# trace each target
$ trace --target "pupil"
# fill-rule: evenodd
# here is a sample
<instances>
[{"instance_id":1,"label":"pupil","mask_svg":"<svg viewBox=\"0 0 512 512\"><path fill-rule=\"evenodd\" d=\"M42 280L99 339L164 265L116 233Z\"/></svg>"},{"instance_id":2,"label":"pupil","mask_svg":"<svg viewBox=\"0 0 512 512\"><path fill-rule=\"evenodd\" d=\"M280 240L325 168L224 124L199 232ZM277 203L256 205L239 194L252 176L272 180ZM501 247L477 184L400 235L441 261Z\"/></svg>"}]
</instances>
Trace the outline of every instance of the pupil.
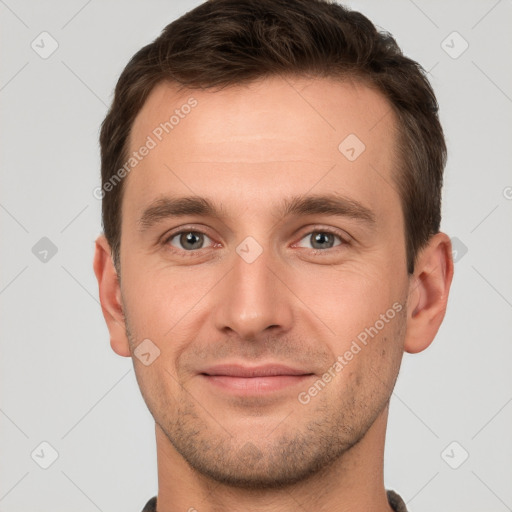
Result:
<instances>
[{"instance_id":1,"label":"pupil","mask_svg":"<svg viewBox=\"0 0 512 512\"><path fill-rule=\"evenodd\" d=\"M181 239L180 241L182 245L185 249L190 250L195 249L200 247L202 243L202 235L198 233L189 232L189 233L181 235Z\"/></svg>"},{"instance_id":2,"label":"pupil","mask_svg":"<svg viewBox=\"0 0 512 512\"><path fill-rule=\"evenodd\" d=\"M327 246L329 247L332 245L328 243L327 244L325 243L330 241L330 237L332 237L332 235L328 233L317 233L313 238L313 247L318 248L326 247ZM319 247L316 247L315 244L320 244Z\"/></svg>"}]
</instances>

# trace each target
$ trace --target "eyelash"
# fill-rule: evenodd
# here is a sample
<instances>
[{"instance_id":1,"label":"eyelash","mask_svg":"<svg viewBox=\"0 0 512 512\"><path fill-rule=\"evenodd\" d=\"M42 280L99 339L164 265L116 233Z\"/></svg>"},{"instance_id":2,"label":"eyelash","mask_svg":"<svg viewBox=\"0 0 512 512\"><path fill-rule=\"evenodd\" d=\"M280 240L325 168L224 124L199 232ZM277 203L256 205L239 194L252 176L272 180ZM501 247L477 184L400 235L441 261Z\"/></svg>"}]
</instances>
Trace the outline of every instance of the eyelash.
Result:
<instances>
[{"instance_id":1,"label":"eyelash","mask_svg":"<svg viewBox=\"0 0 512 512\"><path fill-rule=\"evenodd\" d=\"M331 234L338 238L341 243L333 247L326 249L302 248L307 249L314 255L327 255L332 253L332 251L342 247L350 245L350 243L347 236L343 236L337 231L333 229L320 227L316 227L303 235L294 245L298 244L301 241L308 236L310 236L314 233L324 233ZM206 232L196 229L181 229L180 231L174 232L164 238L162 245L168 248L171 252L189 257L196 257L203 248L194 250L179 249L171 245L169 242L177 236L188 233L193 233L205 235L211 240L212 238Z\"/></svg>"}]
</instances>

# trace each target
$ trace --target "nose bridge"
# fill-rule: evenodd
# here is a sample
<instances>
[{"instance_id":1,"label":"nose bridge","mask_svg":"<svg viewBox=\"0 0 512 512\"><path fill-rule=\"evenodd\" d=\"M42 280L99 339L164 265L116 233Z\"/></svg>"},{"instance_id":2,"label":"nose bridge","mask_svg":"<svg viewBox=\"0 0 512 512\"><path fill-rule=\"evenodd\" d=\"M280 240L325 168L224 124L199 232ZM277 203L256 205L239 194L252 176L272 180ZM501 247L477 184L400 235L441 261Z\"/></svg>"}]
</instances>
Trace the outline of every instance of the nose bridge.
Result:
<instances>
[{"instance_id":1,"label":"nose bridge","mask_svg":"<svg viewBox=\"0 0 512 512\"><path fill-rule=\"evenodd\" d=\"M247 237L243 242L238 245L232 259L232 268L224 281L221 295L218 299L215 319L218 329L235 331L240 337L247 338L255 337L269 327L287 330L291 324L291 305L286 295L286 288L281 285L271 269L275 260L271 253L270 249L266 250L251 237Z\"/></svg>"}]
</instances>

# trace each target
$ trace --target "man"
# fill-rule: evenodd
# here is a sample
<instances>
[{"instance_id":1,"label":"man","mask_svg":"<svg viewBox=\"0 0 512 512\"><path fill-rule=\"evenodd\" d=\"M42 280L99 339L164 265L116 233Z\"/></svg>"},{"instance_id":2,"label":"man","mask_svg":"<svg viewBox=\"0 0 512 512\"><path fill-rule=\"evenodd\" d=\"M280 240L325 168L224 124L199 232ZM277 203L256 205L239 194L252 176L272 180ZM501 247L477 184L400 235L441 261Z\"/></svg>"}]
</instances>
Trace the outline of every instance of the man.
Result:
<instances>
[{"instance_id":1,"label":"man","mask_svg":"<svg viewBox=\"0 0 512 512\"><path fill-rule=\"evenodd\" d=\"M453 272L450 239L439 230L442 179L446 150L434 94L420 66L402 55L390 34L379 33L366 17L324 0L209 0L166 27L159 38L138 52L123 71L101 132L103 219L104 234L97 238L94 268L113 351L132 360L141 392L155 422L158 462L158 495L149 501L143 511L405 511L405 504L396 492L384 490L383 455L389 401L404 352L422 352L433 340L444 317Z\"/></svg>"}]
</instances>

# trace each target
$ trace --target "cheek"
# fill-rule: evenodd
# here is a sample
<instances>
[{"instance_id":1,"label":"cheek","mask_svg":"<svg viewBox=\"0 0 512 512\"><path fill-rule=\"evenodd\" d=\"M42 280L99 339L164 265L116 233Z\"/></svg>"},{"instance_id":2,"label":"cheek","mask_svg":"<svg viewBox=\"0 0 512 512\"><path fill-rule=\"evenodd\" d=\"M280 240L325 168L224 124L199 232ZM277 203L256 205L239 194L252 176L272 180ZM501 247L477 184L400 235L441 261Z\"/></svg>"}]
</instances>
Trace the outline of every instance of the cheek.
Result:
<instances>
[{"instance_id":1,"label":"cheek","mask_svg":"<svg viewBox=\"0 0 512 512\"><path fill-rule=\"evenodd\" d=\"M163 421L162 415L169 411L173 411L177 409L179 405L179 401L175 398L179 396L179 388L173 373L164 357L160 357L149 366L145 366L141 364L137 364L135 368L135 372L138 385L143 398L148 408L157 420Z\"/></svg>"},{"instance_id":2,"label":"cheek","mask_svg":"<svg viewBox=\"0 0 512 512\"><path fill-rule=\"evenodd\" d=\"M338 343L336 352L343 367L336 392L343 394L347 389L358 396L358 402L370 404L376 400L380 402L388 399L393 389L398 373L403 353L403 345L405 330L405 314L394 314L395 310L391 308L384 316L368 324L343 343Z\"/></svg>"},{"instance_id":3,"label":"cheek","mask_svg":"<svg viewBox=\"0 0 512 512\"><path fill-rule=\"evenodd\" d=\"M403 295L404 285L400 284L398 279L391 279L377 266L364 266L351 263L336 267L318 267L313 271L299 275L297 270L294 279L293 288L315 314L335 333L336 339L340 340L342 344L354 337L366 328L374 325Z\"/></svg>"},{"instance_id":4,"label":"cheek","mask_svg":"<svg viewBox=\"0 0 512 512\"><path fill-rule=\"evenodd\" d=\"M198 267L160 268L142 272L143 264L126 269L126 276L123 276L125 293L125 302L132 322L140 336L147 337L152 336L156 339L163 339L173 330L177 324L187 321L187 315L191 314L198 303L212 290L215 280L209 271L198 271Z\"/></svg>"}]
</instances>

